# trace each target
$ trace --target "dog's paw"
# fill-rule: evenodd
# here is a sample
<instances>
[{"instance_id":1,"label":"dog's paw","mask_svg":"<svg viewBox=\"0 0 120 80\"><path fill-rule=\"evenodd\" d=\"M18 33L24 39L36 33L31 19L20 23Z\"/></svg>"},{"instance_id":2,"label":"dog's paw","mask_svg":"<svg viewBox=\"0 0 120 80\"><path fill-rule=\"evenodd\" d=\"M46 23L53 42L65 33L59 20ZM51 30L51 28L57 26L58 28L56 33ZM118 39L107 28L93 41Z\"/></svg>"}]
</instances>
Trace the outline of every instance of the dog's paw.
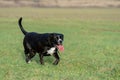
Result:
<instances>
[{"instance_id":1,"label":"dog's paw","mask_svg":"<svg viewBox=\"0 0 120 80\"><path fill-rule=\"evenodd\" d=\"M26 59L26 63L28 63L28 65L31 61L32 60Z\"/></svg>"},{"instance_id":2,"label":"dog's paw","mask_svg":"<svg viewBox=\"0 0 120 80\"><path fill-rule=\"evenodd\" d=\"M53 65L57 65L59 63L53 63Z\"/></svg>"},{"instance_id":3,"label":"dog's paw","mask_svg":"<svg viewBox=\"0 0 120 80\"><path fill-rule=\"evenodd\" d=\"M59 61L55 61L53 64L53 65L57 65Z\"/></svg>"},{"instance_id":4,"label":"dog's paw","mask_svg":"<svg viewBox=\"0 0 120 80\"><path fill-rule=\"evenodd\" d=\"M30 59L27 63L29 63L27 64L31 63L31 61Z\"/></svg>"}]
</instances>

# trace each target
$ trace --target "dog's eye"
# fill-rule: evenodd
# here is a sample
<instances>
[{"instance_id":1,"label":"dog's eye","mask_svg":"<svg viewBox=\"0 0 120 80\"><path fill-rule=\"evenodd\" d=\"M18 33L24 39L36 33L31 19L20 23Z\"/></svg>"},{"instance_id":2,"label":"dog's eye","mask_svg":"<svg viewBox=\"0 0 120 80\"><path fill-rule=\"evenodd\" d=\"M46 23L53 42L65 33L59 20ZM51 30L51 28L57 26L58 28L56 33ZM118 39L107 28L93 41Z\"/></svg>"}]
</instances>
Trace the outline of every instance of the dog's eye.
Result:
<instances>
[{"instance_id":1,"label":"dog's eye","mask_svg":"<svg viewBox=\"0 0 120 80\"><path fill-rule=\"evenodd\" d=\"M62 36L59 37L62 38Z\"/></svg>"},{"instance_id":2,"label":"dog's eye","mask_svg":"<svg viewBox=\"0 0 120 80\"><path fill-rule=\"evenodd\" d=\"M59 39L58 35L56 38L57 39Z\"/></svg>"}]
</instances>

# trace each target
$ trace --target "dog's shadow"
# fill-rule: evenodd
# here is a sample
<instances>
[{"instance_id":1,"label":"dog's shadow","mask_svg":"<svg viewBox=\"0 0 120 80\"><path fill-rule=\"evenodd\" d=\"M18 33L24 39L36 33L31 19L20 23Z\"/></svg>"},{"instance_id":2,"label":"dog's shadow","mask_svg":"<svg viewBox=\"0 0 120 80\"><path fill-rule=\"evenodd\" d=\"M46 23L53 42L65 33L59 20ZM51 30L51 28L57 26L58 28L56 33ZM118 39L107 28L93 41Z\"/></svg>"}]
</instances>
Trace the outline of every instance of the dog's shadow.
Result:
<instances>
[{"instance_id":1,"label":"dog's shadow","mask_svg":"<svg viewBox=\"0 0 120 80\"><path fill-rule=\"evenodd\" d=\"M53 56L45 56L43 57L44 63L49 63L47 64L51 63L49 64L53 63L53 59L54 61ZM40 64L40 59L38 54L36 54L32 59L32 61L36 61L36 63Z\"/></svg>"}]
</instances>

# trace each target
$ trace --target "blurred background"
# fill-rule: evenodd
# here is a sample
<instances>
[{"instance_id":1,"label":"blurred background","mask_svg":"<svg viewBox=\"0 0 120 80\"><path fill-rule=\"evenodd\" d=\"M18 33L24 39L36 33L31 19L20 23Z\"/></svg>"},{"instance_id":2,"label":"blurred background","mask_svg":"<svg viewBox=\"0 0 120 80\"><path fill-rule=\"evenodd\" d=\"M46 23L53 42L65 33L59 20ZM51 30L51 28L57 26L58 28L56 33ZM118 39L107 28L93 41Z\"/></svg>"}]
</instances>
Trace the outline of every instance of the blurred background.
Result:
<instances>
[{"instance_id":1,"label":"blurred background","mask_svg":"<svg viewBox=\"0 0 120 80\"><path fill-rule=\"evenodd\" d=\"M27 6L32 7L106 7L104 8L111 7L120 7L120 0L0 0L0 7L22 7L20 6L29 7Z\"/></svg>"}]
</instances>

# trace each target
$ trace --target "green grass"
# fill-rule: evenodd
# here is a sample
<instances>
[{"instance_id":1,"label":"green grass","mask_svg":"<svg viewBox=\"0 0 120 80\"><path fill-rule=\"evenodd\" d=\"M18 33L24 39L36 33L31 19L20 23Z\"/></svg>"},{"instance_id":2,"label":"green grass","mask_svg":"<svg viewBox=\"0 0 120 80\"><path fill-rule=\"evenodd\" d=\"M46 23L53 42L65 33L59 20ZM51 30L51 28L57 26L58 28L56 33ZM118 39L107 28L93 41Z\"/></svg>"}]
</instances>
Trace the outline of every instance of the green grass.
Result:
<instances>
[{"instance_id":1,"label":"green grass","mask_svg":"<svg viewBox=\"0 0 120 80\"><path fill-rule=\"evenodd\" d=\"M84 9L60 9L52 8L54 9L46 8L35 8L37 9L31 8L0 8L0 80L119 80L120 78L120 10L119 8L105 9L87 8L89 9L84 8ZM40 65L38 55L35 56L30 64L26 64L24 58L23 48L22 43L23 35L20 30L17 23L18 19L22 16L23 16L23 24L24 28L28 31L33 31L41 33L48 32L59 32L64 34L65 36L64 47L65 45L65 51L59 55L61 59L60 63L56 66L52 65L53 60L55 59L51 56L52 57L45 57L45 65Z\"/></svg>"}]
</instances>

